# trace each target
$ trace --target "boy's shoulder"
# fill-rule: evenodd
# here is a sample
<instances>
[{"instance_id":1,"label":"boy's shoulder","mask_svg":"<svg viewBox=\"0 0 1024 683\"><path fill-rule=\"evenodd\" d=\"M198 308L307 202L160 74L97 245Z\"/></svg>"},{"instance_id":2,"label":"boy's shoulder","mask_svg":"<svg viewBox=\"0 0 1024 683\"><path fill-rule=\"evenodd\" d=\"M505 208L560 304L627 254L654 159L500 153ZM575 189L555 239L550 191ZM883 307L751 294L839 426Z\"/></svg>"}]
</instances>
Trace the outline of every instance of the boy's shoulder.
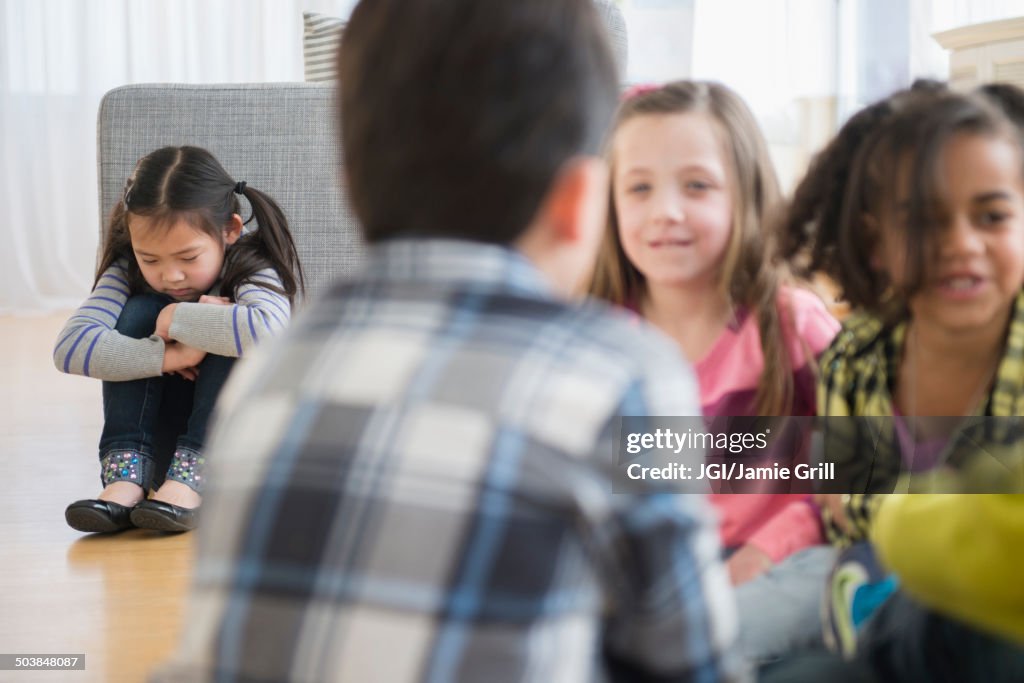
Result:
<instances>
[{"instance_id":1,"label":"boy's shoulder","mask_svg":"<svg viewBox=\"0 0 1024 683\"><path fill-rule=\"evenodd\" d=\"M426 354L435 346L430 339L450 338L456 325L472 326L472 332L466 332L464 349L472 353L485 349L489 356L505 358L523 357L533 366L550 365L561 373L620 388L651 385L681 387L695 391L696 379L677 346L636 314L594 299L571 302L527 292L493 292L480 296L464 296L465 292L438 297L435 293L403 287L400 293L391 291L381 296L380 290L354 283L337 287L304 312L288 335L309 350L310 344L327 343L329 339L354 339L362 335L409 331L428 346ZM343 335L336 334L343 327L349 331Z\"/></svg>"},{"instance_id":2,"label":"boy's shoulder","mask_svg":"<svg viewBox=\"0 0 1024 683\"><path fill-rule=\"evenodd\" d=\"M484 335L503 347L513 342L523 353L541 351L565 356L567 366L583 356L592 360L599 355L605 363L615 365L618 373L627 367L637 371L653 364L670 364L686 367L678 347L635 313L592 298L571 302L529 292L505 291L477 292L444 287L439 293L422 286L407 283L385 290L355 279L337 282L328 293L305 310L302 319L306 326L322 329L347 324L353 311L367 314L356 316L368 324L384 321L386 317L377 318L369 311L383 305L393 308L392 322L401 310L416 311L408 319L408 325L425 324L428 328L452 319L454 310L466 305L458 302L473 301L462 312L463 316L475 316L474 325L490 328L493 332Z\"/></svg>"},{"instance_id":3,"label":"boy's shoulder","mask_svg":"<svg viewBox=\"0 0 1024 683\"><path fill-rule=\"evenodd\" d=\"M386 404L388 400L370 401L367 397L398 396L420 369L432 367L430 387L415 400L428 400L432 392L449 402L484 411L515 403L513 420L526 419L546 434L563 433L565 424L577 424L572 442L577 448L617 415L699 415L698 382L676 346L635 315L592 300L572 304L542 297L506 293L473 299L468 308L432 297L390 297L361 299L355 289L335 288L303 310L288 330L259 349L244 372L245 380L234 381L225 394L253 397L253 385L268 394L303 395L308 400L357 396L356 403Z\"/></svg>"},{"instance_id":4,"label":"boy's shoulder","mask_svg":"<svg viewBox=\"0 0 1024 683\"><path fill-rule=\"evenodd\" d=\"M638 368L653 364L669 363L686 367L680 348L636 313L589 297L579 304L564 306L564 314L571 323L580 344L622 359Z\"/></svg>"},{"instance_id":5,"label":"boy's shoulder","mask_svg":"<svg viewBox=\"0 0 1024 683\"><path fill-rule=\"evenodd\" d=\"M567 308L566 316L575 322L567 326L574 331L570 345L574 346L571 363L576 372L601 374L610 379L618 376L617 385L623 392L623 414L674 415L700 415L699 384L695 371L685 358L677 344L635 313L597 300L587 300L583 303Z\"/></svg>"}]
</instances>

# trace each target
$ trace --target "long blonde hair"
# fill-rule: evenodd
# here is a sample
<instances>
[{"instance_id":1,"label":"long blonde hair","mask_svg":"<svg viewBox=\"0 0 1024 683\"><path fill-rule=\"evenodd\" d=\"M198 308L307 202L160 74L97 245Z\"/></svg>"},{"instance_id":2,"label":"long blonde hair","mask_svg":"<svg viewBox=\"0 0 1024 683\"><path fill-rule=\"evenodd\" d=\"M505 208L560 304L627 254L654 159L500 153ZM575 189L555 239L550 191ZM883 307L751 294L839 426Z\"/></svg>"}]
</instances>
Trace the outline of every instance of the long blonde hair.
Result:
<instances>
[{"instance_id":1,"label":"long blonde hair","mask_svg":"<svg viewBox=\"0 0 1024 683\"><path fill-rule=\"evenodd\" d=\"M740 97L730 89L718 83L694 81L677 81L627 97L618 110L606 152L609 164L614 171L612 148L615 132L627 121L638 116L699 112L707 114L723 132L722 141L733 178L732 205L733 225L716 283L732 304L746 307L756 317L766 364L756 394L756 408L759 415L786 415L791 411L794 393L791 361L785 345L777 295L784 272L776 257L776 240L770 228L781 203L779 186L764 138L754 116ZM638 303L647 291L643 274L628 260L621 243L613 190L609 194L608 221L589 289L591 295L622 306Z\"/></svg>"}]
</instances>

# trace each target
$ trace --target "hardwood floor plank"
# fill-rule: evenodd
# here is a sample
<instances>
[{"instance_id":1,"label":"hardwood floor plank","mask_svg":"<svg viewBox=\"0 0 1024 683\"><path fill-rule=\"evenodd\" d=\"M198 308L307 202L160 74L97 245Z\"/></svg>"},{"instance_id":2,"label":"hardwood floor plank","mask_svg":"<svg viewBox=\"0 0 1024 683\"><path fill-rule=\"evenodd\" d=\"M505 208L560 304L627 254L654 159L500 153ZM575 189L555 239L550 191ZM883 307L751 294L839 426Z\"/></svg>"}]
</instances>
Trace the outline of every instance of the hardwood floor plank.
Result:
<instances>
[{"instance_id":1,"label":"hardwood floor plank","mask_svg":"<svg viewBox=\"0 0 1024 683\"><path fill-rule=\"evenodd\" d=\"M179 632L192 561L192 534L166 535L140 530L114 535L84 535L69 528L64 521L63 508L76 499L95 496L100 490L96 449L103 419L98 380L67 375L55 370L51 357L52 346L69 313L37 317L0 317L0 369L4 390L0 395L0 459L4 473L0 490L0 653L86 653L86 671L38 672L0 671L0 681L143 682L152 668L170 654Z\"/></svg>"}]
</instances>

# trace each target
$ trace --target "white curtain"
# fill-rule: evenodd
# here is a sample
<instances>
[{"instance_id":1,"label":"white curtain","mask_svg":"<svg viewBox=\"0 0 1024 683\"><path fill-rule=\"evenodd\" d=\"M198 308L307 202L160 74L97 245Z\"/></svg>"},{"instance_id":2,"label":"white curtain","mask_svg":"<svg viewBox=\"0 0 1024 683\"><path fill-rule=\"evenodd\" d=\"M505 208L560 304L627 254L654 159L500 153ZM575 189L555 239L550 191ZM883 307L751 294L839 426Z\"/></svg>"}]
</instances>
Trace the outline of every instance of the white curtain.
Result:
<instances>
[{"instance_id":1,"label":"white curtain","mask_svg":"<svg viewBox=\"0 0 1024 683\"><path fill-rule=\"evenodd\" d=\"M766 134L784 188L790 188L803 175L810 157L827 142L848 116L869 102L907 85L917 77L948 78L948 55L932 37L935 32L966 25L1024 15L1024 0L620 0L626 15L630 40L630 80L636 82L662 82L683 77L721 81L740 94L753 110Z\"/></svg>"},{"instance_id":2,"label":"white curtain","mask_svg":"<svg viewBox=\"0 0 1024 683\"><path fill-rule=\"evenodd\" d=\"M0 295L0 313L36 312L76 306L90 290L95 262L99 226L96 167L96 119L100 98L111 88L130 83L159 82L217 83L303 81L302 44L302 12L306 10L347 17L353 0L0 0Z\"/></svg>"},{"instance_id":3,"label":"white curtain","mask_svg":"<svg viewBox=\"0 0 1024 683\"><path fill-rule=\"evenodd\" d=\"M101 95L113 87L136 82L187 82L196 83L302 81L302 10L346 17L355 0L0 0L0 281L0 313L40 311L76 306L87 293L92 279L99 227L96 169L96 114ZM785 185L803 171L807 159L849 113L871 96L857 84L880 82L870 74L885 73L894 82L922 75L945 76L945 54L930 38L930 33L960 25L1024 15L1024 0L620 0L630 33L630 81L658 81L689 77L719 79L734 88L750 103L766 131ZM907 41L872 41L894 20L909 22Z\"/></svg>"},{"instance_id":4,"label":"white curtain","mask_svg":"<svg viewBox=\"0 0 1024 683\"><path fill-rule=\"evenodd\" d=\"M834 110L832 104L837 88L837 28L836 3L823 0L763 0L756 2L729 0L721 2L699 0L696 4L693 65L695 77L723 82L739 93L757 116L768 141L774 162L784 189L790 190L804 171L812 153L823 144L834 131Z\"/></svg>"},{"instance_id":5,"label":"white curtain","mask_svg":"<svg viewBox=\"0 0 1024 683\"><path fill-rule=\"evenodd\" d=\"M637 82L662 82L686 77L722 82L738 93L754 111L770 144L772 155L784 186L788 188L804 170L810 153L835 130L832 103L837 87L837 16L835 0L622 0L630 37L630 80Z\"/></svg>"}]
</instances>

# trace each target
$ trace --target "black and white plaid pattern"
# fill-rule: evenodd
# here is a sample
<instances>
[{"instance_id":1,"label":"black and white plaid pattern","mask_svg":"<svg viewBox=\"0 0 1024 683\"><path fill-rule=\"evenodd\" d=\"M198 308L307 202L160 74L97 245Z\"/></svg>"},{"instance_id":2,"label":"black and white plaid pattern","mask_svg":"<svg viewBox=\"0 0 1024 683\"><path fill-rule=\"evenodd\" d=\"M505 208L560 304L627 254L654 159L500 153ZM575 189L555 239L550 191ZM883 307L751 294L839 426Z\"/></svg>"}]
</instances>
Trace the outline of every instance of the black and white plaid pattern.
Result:
<instances>
[{"instance_id":1,"label":"black and white plaid pattern","mask_svg":"<svg viewBox=\"0 0 1024 683\"><path fill-rule=\"evenodd\" d=\"M182 647L158 681L244 680L249 681L590 681L600 676L629 681L653 673L684 681L741 681L733 647L737 626L729 583L720 560L716 527L703 496L674 494L643 483L630 492L612 494L616 428L621 415L682 415L699 413L696 382L672 344L629 316L594 303L574 308L556 298L530 263L510 248L446 241L400 241L374 248L362 277L336 287L306 310L283 336L241 363L225 388L209 450L212 467L197 560L197 575Z\"/></svg>"}]
</instances>

